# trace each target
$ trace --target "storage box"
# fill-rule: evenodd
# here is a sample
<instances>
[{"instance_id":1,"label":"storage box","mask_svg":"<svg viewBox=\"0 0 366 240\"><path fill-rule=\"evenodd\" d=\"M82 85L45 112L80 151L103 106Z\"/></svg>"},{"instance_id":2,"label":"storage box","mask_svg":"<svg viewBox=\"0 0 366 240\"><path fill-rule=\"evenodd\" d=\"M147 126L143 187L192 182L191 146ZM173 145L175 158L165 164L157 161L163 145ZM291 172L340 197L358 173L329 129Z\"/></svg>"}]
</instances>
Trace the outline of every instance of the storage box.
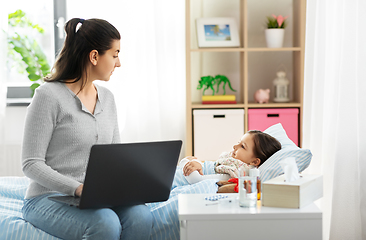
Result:
<instances>
[{"instance_id":1,"label":"storage box","mask_svg":"<svg viewBox=\"0 0 366 240\"><path fill-rule=\"evenodd\" d=\"M231 151L234 144L238 142L244 133L244 109L195 109L193 112L193 155L202 161L211 160L217 160L221 153L225 151Z\"/></svg>"},{"instance_id":2,"label":"storage box","mask_svg":"<svg viewBox=\"0 0 366 240\"><path fill-rule=\"evenodd\" d=\"M268 207L298 208L300 208L315 201L323 196L323 177L320 175L302 175L298 180L291 182L285 182L285 175L280 176L272 179L262 183L262 205Z\"/></svg>"},{"instance_id":3,"label":"storage box","mask_svg":"<svg viewBox=\"0 0 366 240\"><path fill-rule=\"evenodd\" d=\"M297 108L285 108L281 109L248 109L248 130L252 130L256 129L257 130L263 131L274 124L281 123L287 134L290 139L297 145L299 145L299 117L298 119L299 109Z\"/></svg>"}]
</instances>

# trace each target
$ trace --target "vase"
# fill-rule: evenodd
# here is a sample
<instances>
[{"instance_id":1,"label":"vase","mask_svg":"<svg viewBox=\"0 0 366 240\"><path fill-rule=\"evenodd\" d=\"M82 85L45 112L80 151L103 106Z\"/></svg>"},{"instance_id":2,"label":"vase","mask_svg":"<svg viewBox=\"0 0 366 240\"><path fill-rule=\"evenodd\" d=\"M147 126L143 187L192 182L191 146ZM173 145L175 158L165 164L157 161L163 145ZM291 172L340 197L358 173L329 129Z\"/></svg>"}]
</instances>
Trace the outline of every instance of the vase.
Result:
<instances>
[{"instance_id":1,"label":"vase","mask_svg":"<svg viewBox=\"0 0 366 240\"><path fill-rule=\"evenodd\" d=\"M283 45L284 35L285 29L281 28L270 28L272 29L266 29L265 31L265 35L268 49L269 48L281 48Z\"/></svg>"}]
</instances>

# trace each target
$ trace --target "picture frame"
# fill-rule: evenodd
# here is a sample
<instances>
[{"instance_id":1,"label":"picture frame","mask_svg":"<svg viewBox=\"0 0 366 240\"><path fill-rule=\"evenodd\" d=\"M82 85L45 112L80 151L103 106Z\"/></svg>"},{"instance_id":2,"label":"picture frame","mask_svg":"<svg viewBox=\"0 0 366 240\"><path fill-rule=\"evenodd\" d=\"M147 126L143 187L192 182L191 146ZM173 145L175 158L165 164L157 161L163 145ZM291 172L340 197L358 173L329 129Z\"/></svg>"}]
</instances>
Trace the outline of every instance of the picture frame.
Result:
<instances>
[{"instance_id":1,"label":"picture frame","mask_svg":"<svg viewBox=\"0 0 366 240\"><path fill-rule=\"evenodd\" d=\"M218 17L216 18L200 18L196 19L196 27L197 31L198 47L240 47L240 43L238 29L234 18L228 18Z\"/></svg>"}]
</instances>

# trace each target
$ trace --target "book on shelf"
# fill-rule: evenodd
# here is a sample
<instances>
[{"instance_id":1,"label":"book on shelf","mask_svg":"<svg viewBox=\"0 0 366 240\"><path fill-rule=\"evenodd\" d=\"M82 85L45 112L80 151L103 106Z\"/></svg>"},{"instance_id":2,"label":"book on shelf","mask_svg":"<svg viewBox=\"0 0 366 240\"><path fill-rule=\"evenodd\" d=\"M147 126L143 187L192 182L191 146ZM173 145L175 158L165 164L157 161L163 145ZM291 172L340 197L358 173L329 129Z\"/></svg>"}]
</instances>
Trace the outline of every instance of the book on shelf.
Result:
<instances>
[{"instance_id":1,"label":"book on shelf","mask_svg":"<svg viewBox=\"0 0 366 240\"><path fill-rule=\"evenodd\" d=\"M202 97L202 101L236 101L236 96L234 95L203 95Z\"/></svg>"},{"instance_id":2,"label":"book on shelf","mask_svg":"<svg viewBox=\"0 0 366 240\"><path fill-rule=\"evenodd\" d=\"M319 198L323 197L323 177L320 175L302 175L299 179L292 182L286 182L283 174L281 176L271 179L262 183L262 199L261 201L263 206L268 207L296 208L300 208L311 203Z\"/></svg>"},{"instance_id":3,"label":"book on shelf","mask_svg":"<svg viewBox=\"0 0 366 240\"><path fill-rule=\"evenodd\" d=\"M202 101L202 104L235 104L238 102L234 101Z\"/></svg>"}]
</instances>

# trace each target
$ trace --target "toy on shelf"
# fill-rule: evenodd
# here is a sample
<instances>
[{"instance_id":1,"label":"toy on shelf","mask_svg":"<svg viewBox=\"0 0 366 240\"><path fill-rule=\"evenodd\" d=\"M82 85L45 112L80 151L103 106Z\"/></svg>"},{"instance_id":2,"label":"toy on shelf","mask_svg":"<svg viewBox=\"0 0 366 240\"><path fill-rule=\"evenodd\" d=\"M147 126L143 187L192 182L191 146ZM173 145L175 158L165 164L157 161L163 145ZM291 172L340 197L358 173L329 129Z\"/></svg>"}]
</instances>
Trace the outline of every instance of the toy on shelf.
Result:
<instances>
[{"instance_id":1,"label":"toy on shelf","mask_svg":"<svg viewBox=\"0 0 366 240\"><path fill-rule=\"evenodd\" d=\"M202 104L236 104L236 96L234 95L226 95L226 83L232 91L237 92L231 86L230 80L225 76L223 75L217 75L214 77L209 75L207 76L203 76L199 82L199 84L197 87L198 90L203 89L202 98ZM215 95L215 91L217 94L219 92L219 88L221 83L223 84L222 87L223 91L224 91L223 95ZM210 88L211 90L212 88L212 95L205 95L205 91ZM215 90L215 84L216 85L216 92Z\"/></svg>"},{"instance_id":2,"label":"toy on shelf","mask_svg":"<svg viewBox=\"0 0 366 240\"><path fill-rule=\"evenodd\" d=\"M255 92L254 96L255 102L258 103L268 103L270 96L270 89L259 89Z\"/></svg>"},{"instance_id":3,"label":"toy on shelf","mask_svg":"<svg viewBox=\"0 0 366 240\"><path fill-rule=\"evenodd\" d=\"M216 79L213 77L209 75L210 76L203 76L199 82L199 84L197 88L199 90L203 88L204 88L203 91L202 95L204 95L205 91L209 88L213 89L212 90L212 95L216 94L215 93L214 86L216 83Z\"/></svg>"},{"instance_id":4,"label":"toy on shelf","mask_svg":"<svg viewBox=\"0 0 366 240\"><path fill-rule=\"evenodd\" d=\"M230 80L225 76L223 75L216 75L215 78L216 81L217 79L217 87L216 94L219 90L219 87L222 82L223 84L223 88L224 92L223 95L227 94L226 93L226 91L225 87L227 83L229 87L232 91L236 92L236 90L234 90L231 86Z\"/></svg>"}]
</instances>

